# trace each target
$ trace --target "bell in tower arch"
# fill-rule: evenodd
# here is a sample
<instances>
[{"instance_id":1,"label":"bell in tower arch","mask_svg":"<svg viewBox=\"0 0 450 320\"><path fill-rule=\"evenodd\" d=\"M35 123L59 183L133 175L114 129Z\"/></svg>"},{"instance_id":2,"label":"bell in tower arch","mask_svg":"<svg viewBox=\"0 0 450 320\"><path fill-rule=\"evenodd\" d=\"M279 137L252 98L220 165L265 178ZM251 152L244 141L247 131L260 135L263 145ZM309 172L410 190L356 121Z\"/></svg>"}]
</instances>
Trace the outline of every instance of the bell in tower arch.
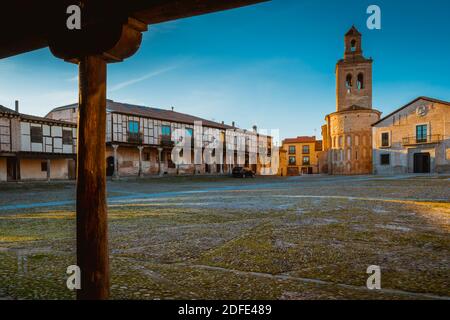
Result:
<instances>
[{"instance_id":1,"label":"bell in tower arch","mask_svg":"<svg viewBox=\"0 0 450 320\"><path fill-rule=\"evenodd\" d=\"M357 30L355 26L351 26L353 27L346 33L345 38L345 53L344 58L346 59L358 56L362 56L362 34Z\"/></svg>"}]
</instances>

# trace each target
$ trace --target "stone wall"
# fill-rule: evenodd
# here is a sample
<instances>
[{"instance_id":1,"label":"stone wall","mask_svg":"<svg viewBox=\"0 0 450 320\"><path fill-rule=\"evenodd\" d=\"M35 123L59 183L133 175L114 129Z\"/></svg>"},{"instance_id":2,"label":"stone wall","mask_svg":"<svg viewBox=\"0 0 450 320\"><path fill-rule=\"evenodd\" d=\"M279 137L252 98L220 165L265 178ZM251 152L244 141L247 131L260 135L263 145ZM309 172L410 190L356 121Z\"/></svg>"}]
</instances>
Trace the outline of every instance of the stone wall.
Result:
<instances>
[{"instance_id":1,"label":"stone wall","mask_svg":"<svg viewBox=\"0 0 450 320\"><path fill-rule=\"evenodd\" d=\"M21 180L26 181L43 180L47 180L47 172L41 170L41 166L42 162L46 162L46 159L20 159L20 174ZM52 159L50 162L50 178L53 180L61 180L69 178L69 164L67 159Z\"/></svg>"},{"instance_id":2,"label":"stone wall","mask_svg":"<svg viewBox=\"0 0 450 320\"><path fill-rule=\"evenodd\" d=\"M358 110L354 111L340 112L329 115L330 131L329 143L332 147L328 151L328 174L346 175L367 174L372 173L372 132L371 125L379 119L380 113L375 110Z\"/></svg>"}]
</instances>

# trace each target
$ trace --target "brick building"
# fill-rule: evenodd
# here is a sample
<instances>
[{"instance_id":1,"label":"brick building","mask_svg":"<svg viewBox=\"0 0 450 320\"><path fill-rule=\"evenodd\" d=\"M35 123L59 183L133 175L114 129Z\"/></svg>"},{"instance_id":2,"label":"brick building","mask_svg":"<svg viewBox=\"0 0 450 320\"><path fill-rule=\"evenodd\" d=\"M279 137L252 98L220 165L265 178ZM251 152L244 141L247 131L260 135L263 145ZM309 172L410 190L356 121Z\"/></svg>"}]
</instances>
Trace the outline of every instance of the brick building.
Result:
<instances>
[{"instance_id":1,"label":"brick building","mask_svg":"<svg viewBox=\"0 0 450 320\"><path fill-rule=\"evenodd\" d=\"M344 58L338 61L336 65L336 112L330 114L325 117L326 124L322 128L325 153L321 157L324 170L331 174L345 175L360 174L370 174L372 170L372 130L371 125L380 119L381 112L372 109L372 59L363 57L361 33L353 26L346 34L344 38L345 46Z\"/></svg>"},{"instance_id":2,"label":"brick building","mask_svg":"<svg viewBox=\"0 0 450 320\"><path fill-rule=\"evenodd\" d=\"M303 174L316 174L320 172L320 166L319 155L322 150L322 141L318 141L315 136L311 137L303 137L291 138L283 140L281 149L280 150L280 166L279 175L284 176L293 176Z\"/></svg>"}]
</instances>

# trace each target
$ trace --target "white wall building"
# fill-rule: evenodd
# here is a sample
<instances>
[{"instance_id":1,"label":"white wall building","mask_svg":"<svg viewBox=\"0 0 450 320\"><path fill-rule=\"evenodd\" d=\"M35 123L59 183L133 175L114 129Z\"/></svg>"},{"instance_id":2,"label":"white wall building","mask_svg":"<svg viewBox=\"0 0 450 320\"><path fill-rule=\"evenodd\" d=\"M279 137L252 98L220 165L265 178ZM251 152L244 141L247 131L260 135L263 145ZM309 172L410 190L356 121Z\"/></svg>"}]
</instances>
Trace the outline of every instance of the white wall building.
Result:
<instances>
[{"instance_id":1,"label":"white wall building","mask_svg":"<svg viewBox=\"0 0 450 320\"><path fill-rule=\"evenodd\" d=\"M373 124L373 166L375 174L433 173L450 173L450 102L424 97L419 97Z\"/></svg>"}]
</instances>

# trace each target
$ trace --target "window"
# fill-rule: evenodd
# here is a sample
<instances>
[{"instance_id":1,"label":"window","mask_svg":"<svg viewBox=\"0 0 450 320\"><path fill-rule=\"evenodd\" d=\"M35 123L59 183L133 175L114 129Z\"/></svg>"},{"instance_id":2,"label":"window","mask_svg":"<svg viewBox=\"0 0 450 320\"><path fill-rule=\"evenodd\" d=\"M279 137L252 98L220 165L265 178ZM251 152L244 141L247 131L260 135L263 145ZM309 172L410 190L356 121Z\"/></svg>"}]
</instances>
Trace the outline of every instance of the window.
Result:
<instances>
[{"instance_id":1,"label":"window","mask_svg":"<svg viewBox=\"0 0 450 320\"><path fill-rule=\"evenodd\" d=\"M290 158L289 156L289 165L296 165L296 157L291 156Z\"/></svg>"},{"instance_id":2,"label":"window","mask_svg":"<svg viewBox=\"0 0 450 320\"><path fill-rule=\"evenodd\" d=\"M41 171L43 172L47 172L48 168L47 165L47 161L42 161L41 164Z\"/></svg>"},{"instance_id":3,"label":"window","mask_svg":"<svg viewBox=\"0 0 450 320\"><path fill-rule=\"evenodd\" d=\"M193 133L193 129L191 128L186 128L185 135L186 133L185 141L184 139L185 143L184 141L185 144L188 143L189 140L191 145L193 148L195 141L194 143Z\"/></svg>"},{"instance_id":4,"label":"window","mask_svg":"<svg viewBox=\"0 0 450 320\"><path fill-rule=\"evenodd\" d=\"M162 136L169 136L170 138L171 134L171 127L169 126L162 126Z\"/></svg>"},{"instance_id":5,"label":"window","mask_svg":"<svg viewBox=\"0 0 450 320\"><path fill-rule=\"evenodd\" d=\"M380 161L381 165L390 165L390 154L382 154L380 157Z\"/></svg>"},{"instance_id":6,"label":"window","mask_svg":"<svg viewBox=\"0 0 450 320\"><path fill-rule=\"evenodd\" d=\"M346 78L346 87L350 89L352 86L352 75L350 74L348 74Z\"/></svg>"},{"instance_id":7,"label":"window","mask_svg":"<svg viewBox=\"0 0 450 320\"><path fill-rule=\"evenodd\" d=\"M149 152L145 152L144 154L143 152L143 161L148 161L146 162L150 161L150 154Z\"/></svg>"},{"instance_id":8,"label":"window","mask_svg":"<svg viewBox=\"0 0 450 320\"><path fill-rule=\"evenodd\" d=\"M73 143L73 137L72 130L63 130L63 144L66 145L72 145Z\"/></svg>"},{"instance_id":9,"label":"window","mask_svg":"<svg viewBox=\"0 0 450 320\"><path fill-rule=\"evenodd\" d=\"M389 133L385 132L387 133L382 133L381 136L381 146L384 147L388 147L390 146L390 142Z\"/></svg>"},{"instance_id":10,"label":"window","mask_svg":"<svg viewBox=\"0 0 450 320\"><path fill-rule=\"evenodd\" d=\"M416 142L418 143L422 143L427 142L427 125L419 125L417 126L416 127Z\"/></svg>"},{"instance_id":11,"label":"window","mask_svg":"<svg viewBox=\"0 0 450 320\"><path fill-rule=\"evenodd\" d=\"M31 142L34 143L43 143L43 132L42 127L38 126L40 127L31 126Z\"/></svg>"},{"instance_id":12,"label":"window","mask_svg":"<svg viewBox=\"0 0 450 320\"><path fill-rule=\"evenodd\" d=\"M129 121L128 124L128 132L131 134L138 134L139 132L139 122L135 121Z\"/></svg>"},{"instance_id":13,"label":"window","mask_svg":"<svg viewBox=\"0 0 450 320\"><path fill-rule=\"evenodd\" d=\"M303 159L303 165L305 166L309 166L310 164L310 157L308 156L304 156Z\"/></svg>"},{"instance_id":14,"label":"window","mask_svg":"<svg viewBox=\"0 0 450 320\"><path fill-rule=\"evenodd\" d=\"M142 142L141 137L139 133L139 122L137 121L128 121L128 142L131 143L140 143Z\"/></svg>"},{"instance_id":15,"label":"window","mask_svg":"<svg viewBox=\"0 0 450 320\"><path fill-rule=\"evenodd\" d=\"M357 82L357 86L358 90L360 90L364 89L364 77L362 73L360 73L359 75L358 73Z\"/></svg>"},{"instance_id":16,"label":"window","mask_svg":"<svg viewBox=\"0 0 450 320\"><path fill-rule=\"evenodd\" d=\"M310 152L310 146L308 145L304 145L303 148L303 154L309 154Z\"/></svg>"},{"instance_id":17,"label":"window","mask_svg":"<svg viewBox=\"0 0 450 320\"><path fill-rule=\"evenodd\" d=\"M356 50L356 41L354 38L351 42L351 52L355 52Z\"/></svg>"},{"instance_id":18,"label":"window","mask_svg":"<svg viewBox=\"0 0 450 320\"><path fill-rule=\"evenodd\" d=\"M289 154L296 154L296 147L294 146L289 146Z\"/></svg>"}]
</instances>

